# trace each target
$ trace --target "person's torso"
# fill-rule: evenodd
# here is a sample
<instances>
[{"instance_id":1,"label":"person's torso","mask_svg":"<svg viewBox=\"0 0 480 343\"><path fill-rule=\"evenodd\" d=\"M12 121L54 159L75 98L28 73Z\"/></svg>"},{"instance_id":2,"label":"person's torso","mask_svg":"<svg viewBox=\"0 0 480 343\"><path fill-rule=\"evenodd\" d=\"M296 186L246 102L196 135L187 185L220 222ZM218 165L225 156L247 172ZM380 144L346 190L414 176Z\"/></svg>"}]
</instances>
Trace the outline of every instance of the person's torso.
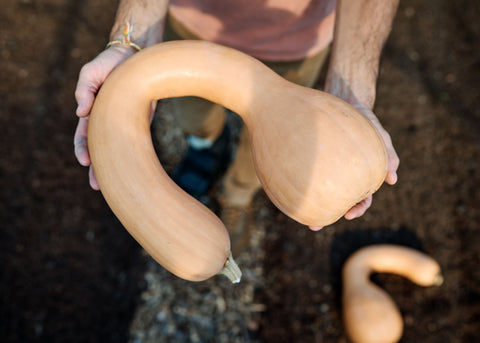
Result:
<instances>
[{"instance_id":1,"label":"person's torso","mask_svg":"<svg viewBox=\"0 0 480 343\"><path fill-rule=\"evenodd\" d=\"M336 0L189 0L170 0L170 14L200 38L235 48L260 59L273 61L296 60L315 54L327 46L332 39L335 15Z\"/></svg>"}]
</instances>

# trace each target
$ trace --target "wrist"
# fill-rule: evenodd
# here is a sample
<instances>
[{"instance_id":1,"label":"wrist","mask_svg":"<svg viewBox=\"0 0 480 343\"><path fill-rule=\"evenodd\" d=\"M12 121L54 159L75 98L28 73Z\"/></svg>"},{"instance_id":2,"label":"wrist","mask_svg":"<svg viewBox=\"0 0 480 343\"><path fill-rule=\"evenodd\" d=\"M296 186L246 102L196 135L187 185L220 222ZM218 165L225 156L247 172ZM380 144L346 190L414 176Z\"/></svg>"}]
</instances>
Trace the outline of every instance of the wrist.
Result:
<instances>
[{"instance_id":1,"label":"wrist","mask_svg":"<svg viewBox=\"0 0 480 343\"><path fill-rule=\"evenodd\" d=\"M127 36L130 41L139 47L144 48L162 41L165 21L169 0L146 0L142 1L130 0L120 0L116 15L115 21L110 34L110 41L123 41Z\"/></svg>"},{"instance_id":2,"label":"wrist","mask_svg":"<svg viewBox=\"0 0 480 343\"><path fill-rule=\"evenodd\" d=\"M107 44L105 51L113 51L116 55L121 56L125 58L127 58L131 56L137 52L138 50L130 46L121 44Z\"/></svg>"},{"instance_id":3,"label":"wrist","mask_svg":"<svg viewBox=\"0 0 480 343\"><path fill-rule=\"evenodd\" d=\"M376 70L369 73L362 71L359 69L350 69L350 70L331 67L330 68L326 76L325 91L340 98L349 103L355 106L360 106L372 109L376 98L376 85L377 75Z\"/></svg>"},{"instance_id":4,"label":"wrist","mask_svg":"<svg viewBox=\"0 0 480 343\"><path fill-rule=\"evenodd\" d=\"M113 37L109 42L106 47L107 48L111 47L112 46L121 46L128 47L137 51L138 51L142 50L142 46L136 43L132 39L132 35L135 31L133 29L133 25L128 22L126 22L124 27L123 27L119 30L121 35L121 37L116 38L114 34Z\"/></svg>"},{"instance_id":5,"label":"wrist","mask_svg":"<svg viewBox=\"0 0 480 343\"><path fill-rule=\"evenodd\" d=\"M392 23L399 0L342 0L337 2L336 19L330 66L327 76L326 89L334 94L351 103L358 103L371 109L374 104L376 93L376 85L381 51L390 31Z\"/></svg>"}]
</instances>

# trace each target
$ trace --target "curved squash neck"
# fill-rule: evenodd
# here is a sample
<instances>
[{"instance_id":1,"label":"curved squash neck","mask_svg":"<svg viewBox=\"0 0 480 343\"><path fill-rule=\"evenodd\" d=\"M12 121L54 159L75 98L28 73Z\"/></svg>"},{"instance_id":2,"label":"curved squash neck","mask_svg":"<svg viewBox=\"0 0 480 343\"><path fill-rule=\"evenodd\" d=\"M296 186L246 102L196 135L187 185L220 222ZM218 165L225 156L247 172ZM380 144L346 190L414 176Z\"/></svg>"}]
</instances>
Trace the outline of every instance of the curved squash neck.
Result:
<instances>
[{"instance_id":1,"label":"curved squash neck","mask_svg":"<svg viewBox=\"0 0 480 343\"><path fill-rule=\"evenodd\" d=\"M351 276L358 283L370 282L369 278L372 273L391 273L399 275L406 278L415 283L421 285L425 285L430 282L425 282L425 273L419 273L414 271L424 269L433 263L433 260L428 256L418 251L405 247L390 245L377 245L358 252L354 260L350 260L349 265ZM439 274L431 280L432 285L442 281L441 275Z\"/></svg>"},{"instance_id":2,"label":"curved squash neck","mask_svg":"<svg viewBox=\"0 0 480 343\"><path fill-rule=\"evenodd\" d=\"M133 56L120 67L124 69L129 68L129 77L127 88L139 95L146 101L151 101L166 98L188 96L197 96L219 104L239 114L244 121L249 121L250 114L261 101L263 96L273 84L283 79L257 60L236 50L218 46L204 41L191 41L188 46L183 42L172 41L150 47ZM192 44L196 45L195 54L192 54ZM140 58L148 63L139 63ZM115 78L115 73L112 73L111 78ZM127 82L121 80L115 82Z\"/></svg>"}]
</instances>

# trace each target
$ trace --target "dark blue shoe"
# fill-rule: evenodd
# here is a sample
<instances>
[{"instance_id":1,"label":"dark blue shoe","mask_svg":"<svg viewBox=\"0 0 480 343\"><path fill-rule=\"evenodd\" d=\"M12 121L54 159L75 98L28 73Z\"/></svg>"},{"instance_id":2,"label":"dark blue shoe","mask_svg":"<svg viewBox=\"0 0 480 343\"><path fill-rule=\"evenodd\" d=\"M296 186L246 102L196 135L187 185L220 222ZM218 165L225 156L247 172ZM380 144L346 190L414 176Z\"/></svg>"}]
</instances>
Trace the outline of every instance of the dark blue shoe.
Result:
<instances>
[{"instance_id":1,"label":"dark blue shoe","mask_svg":"<svg viewBox=\"0 0 480 343\"><path fill-rule=\"evenodd\" d=\"M230 142L230 132L226 124L224 130L211 147L203 149L196 149L190 145L184 157L173 172L171 177L175 183L192 196L199 199L205 195L212 187L219 178L225 173L232 158L232 148Z\"/></svg>"}]
</instances>

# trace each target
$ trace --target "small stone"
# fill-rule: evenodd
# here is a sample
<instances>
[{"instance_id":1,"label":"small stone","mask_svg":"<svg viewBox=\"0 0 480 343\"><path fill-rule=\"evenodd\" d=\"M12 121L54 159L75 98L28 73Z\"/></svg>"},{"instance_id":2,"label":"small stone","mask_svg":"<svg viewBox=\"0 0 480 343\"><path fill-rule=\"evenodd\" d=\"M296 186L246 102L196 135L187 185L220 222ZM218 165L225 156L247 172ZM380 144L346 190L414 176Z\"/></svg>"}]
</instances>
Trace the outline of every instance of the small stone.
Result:
<instances>
[{"instance_id":1,"label":"small stone","mask_svg":"<svg viewBox=\"0 0 480 343\"><path fill-rule=\"evenodd\" d=\"M267 307L265 304L257 303L255 303L250 305L250 311L253 312L262 312L266 311Z\"/></svg>"},{"instance_id":2,"label":"small stone","mask_svg":"<svg viewBox=\"0 0 480 343\"><path fill-rule=\"evenodd\" d=\"M445 81L448 83L454 83L456 80L456 75L452 73L450 73L445 76Z\"/></svg>"},{"instance_id":3,"label":"small stone","mask_svg":"<svg viewBox=\"0 0 480 343\"><path fill-rule=\"evenodd\" d=\"M167 318L167 314L165 312L161 311L162 312L158 312L156 316L156 320L160 322L165 320Z\"/></svg>"},{"instance_id":4,"label":"small stone","mask_svg":"<svg viewBox=\"0 0 480 343\"><path fill-rule=\"evenodd\" d=\"M325 303L322 303L320 306L320 312L324 314L328 312L330 309L329 305Z\"/></svg>"},{"instance_id":5,"label":"small stone","mask_svg":"<svg viewBox=\"0 0 480 343\"><path fill-rule=\"evenodd\" d=\"M19 69L18 74L19 77L22 78L27 78L29 74L28 70L21 68L23 69Z\"/></svg>"},{"instance_id":6,"label":"small stone","mask_svg":"<svg viewBox=\"0 0 480 343\"><path fill-rule=\"evenodd\" d=\"M86 233L86 239L89 241L93 241L95 237L95 232L92 230L88 230Z\"/></svg>"},{"instance_id":7,"label":"small stone","mask_svg":"<svg viewBox=\"0 0 480 343\"><path fill-rule=\"evenodd\" d=\"M70 56L73 58L79 58L81 55L81 49L77 48L73 48L70 53Z\"/></svg>"},{"instance_id":8,"label":"small stone","mask_svg":"<svg viewBox=\"0 0 480 343\"><path fill-rule=\"evenodd\" d=\"M226 303L223 297L218 297L216 300L216 307L218 311L218 312L223 313L225 311L226 307Z\"/></svg>"},{"instance_id":9,"label":"small stone","mask_svg":"<svg viewBox=\"0 0 480 343\"><path fill-rule=\"evenodd\" d=\"M405 325L412 325L414 323L414 319L413 316L409 315L405 315L404 319Z\"/></svg>"},{"instance_id":10,"label":"small stone","mask_svg":"<svg viewBox=\"0 0 480 343\"><path fill-rule=\"evenodd\" d=\"M408 52L408 56L413 62L417 62L419 60L420 56L418 52L414 50L412 50Z\"/></svg>"},{"instance_id":11,"label":"small stone","mask_svg":"<svg viewBox=\"0 0 480 343\"><path fill-rule=\"evenodd\" d=\"M34 328L35 334L37 337L42 335L43 331L43 326L40 324L36 324Z\"/></svg>"},{"instance_id":12,"label":"small stone","mask_svg":"<svg viewBox=\"0 0 480 343\"><path fill-rule=\"evenodd\" d=\"M428 99L426 95L419 95L417 98L417 102L420 104L425 104L427 103L427 99Z\"/></svg>"},{"instance_id":13,"label":"small stone","mask_svg":"<svg viewBox=\"0 0 480 343\"><path fill-rule=\"evenodd\" d=\"M407 6L409 7L405 8L404 13L407 18L411 18L415 15L416 11L414 7L412 6Z\"/></svg>"}]
</instances>

